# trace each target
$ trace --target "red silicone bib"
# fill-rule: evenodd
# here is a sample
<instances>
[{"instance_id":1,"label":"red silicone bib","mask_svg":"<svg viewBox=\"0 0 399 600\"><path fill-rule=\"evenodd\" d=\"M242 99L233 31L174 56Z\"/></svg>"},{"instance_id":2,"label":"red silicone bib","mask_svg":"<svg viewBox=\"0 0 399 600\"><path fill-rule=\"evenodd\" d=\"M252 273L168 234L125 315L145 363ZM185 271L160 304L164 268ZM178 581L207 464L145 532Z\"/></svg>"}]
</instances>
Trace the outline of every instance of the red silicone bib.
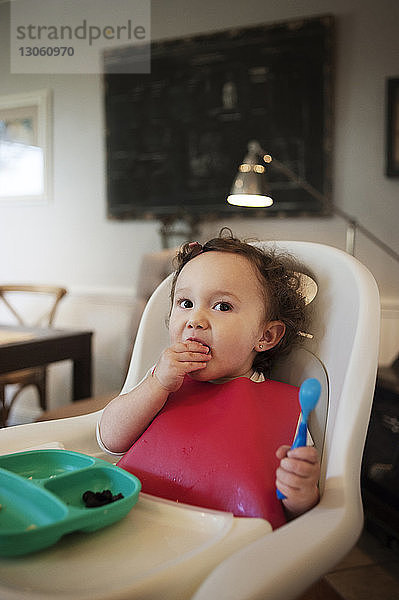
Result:
<instances>
[{"instance_id":1,"label":"red silicone bib","mask_svg":"<svg viewBox=\"0 0 399 600\"><path fill-rule=\"evenodd\" d=\"M275 482L275 473L278 463L274 453L281 444L290 444L293 439L299 415L298 388L270 380L260 383L256 383L246 378L239 378L223 384L214 384L207 382L198 382L186 377L179 391L170 395L166 404L146 430L119 462L119 466L135 474L141 480L143 492L165 498L203 507L232 512L236 516L266 518L274 529L285 522L281 503L276 499Z\"/></svg>"}]
</instances>

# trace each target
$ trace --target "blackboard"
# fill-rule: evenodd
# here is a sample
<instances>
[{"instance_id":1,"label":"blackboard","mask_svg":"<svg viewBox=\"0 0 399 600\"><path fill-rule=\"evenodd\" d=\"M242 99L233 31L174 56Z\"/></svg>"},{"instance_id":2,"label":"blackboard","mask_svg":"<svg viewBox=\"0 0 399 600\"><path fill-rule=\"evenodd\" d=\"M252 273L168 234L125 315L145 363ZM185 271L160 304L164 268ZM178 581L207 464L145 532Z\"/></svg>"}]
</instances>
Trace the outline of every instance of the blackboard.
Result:
<instances>
[{"instance_id":1,"label":"blackboard","mask_svg":"<svg viewBox=\"0 0 399 600\"><path fill-rule=\"evenodd\" d=\"M192 37L151 43L151 74L124 73L124 67L135 58L134 48L113 49L106 54L104 75L107 166L107 205L109 218L125 219L197 216L222 216L234 213L253 215L252 209L234 208L226 203L226 198L250 140L257 139L263 148L328 197L331 193L331 180L333 97L333 16L315 18L225 31ZM269 169L274 201L273 207L257 211L268 215L324 215L328 209L273 169Z\"/></svg>"}]
</instances>

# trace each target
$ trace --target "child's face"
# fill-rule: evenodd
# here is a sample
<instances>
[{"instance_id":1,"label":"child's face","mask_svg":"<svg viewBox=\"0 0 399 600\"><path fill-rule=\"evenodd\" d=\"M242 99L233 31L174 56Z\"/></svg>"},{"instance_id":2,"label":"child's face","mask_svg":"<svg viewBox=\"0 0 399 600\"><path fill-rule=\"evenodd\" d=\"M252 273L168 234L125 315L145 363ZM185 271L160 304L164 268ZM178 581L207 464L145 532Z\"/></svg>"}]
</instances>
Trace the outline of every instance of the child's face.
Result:
<instances>
[{"instance_id":1,"label":"child's face","mask_svg":"<svg viewBox=\"0 0 399 600\"><path fill-rule=\"evenodd\" d=\"M265 315L267 310L259 281L249 261L242 255L216 251L211 251L199 255L185 265L177 279L169 326L171 343L184 342L191 339L202 343L210 348L211 359L205 368L191 373L191 377L198 380L214 380L251 375L253 362L257 352L266 350L275 345L284 334L284 326L279 322L267 322Z\"/></svg>"}]
</instances>

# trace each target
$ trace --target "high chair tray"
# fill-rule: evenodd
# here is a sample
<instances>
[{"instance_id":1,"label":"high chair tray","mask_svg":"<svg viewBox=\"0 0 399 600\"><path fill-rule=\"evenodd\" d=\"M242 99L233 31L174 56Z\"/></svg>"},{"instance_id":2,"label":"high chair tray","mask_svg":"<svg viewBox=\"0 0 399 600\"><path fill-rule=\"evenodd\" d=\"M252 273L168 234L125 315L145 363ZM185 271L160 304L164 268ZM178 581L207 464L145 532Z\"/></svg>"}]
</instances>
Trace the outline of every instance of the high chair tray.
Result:
<instances>
[{"instance_id":1,"label":"high chair tray","mask_svg":"<svg viewBox=\"0 0 399 600\"><path fill-rule=\"evenodd\" d=\"M73 451L48 449L10 454L0 457L0 556L5 557L18 556L40 550L56 543L63 535L76 531L91 532L111 524L123 518L131 509L137 501L141 485L139 480L133 475L103 460ZM93 507L87 507L82 497L85 491L102 492L109 489L114 497L121 493L123 497L109 503Z\"/></svg>"},{"instance_id":2,"label":"high chair tray","mask_svg":"<svg viewBox=\"0 0 399 600\"><path fill-rule=\"evenodd\" d=\"M135 508L110 527L103 527L91 533L82 532L78 529L62 536L57 543L30 554L0 556L0 600L120 600L190 600L201 584L217 565L244 547L269 536L272 530L267 520L251 518L236 518L230 513L195 507L159 498L140 492ZM62 456L83 456L84 464L93 459L93 465L111 466L113 458L99 450L95 434L95 427L98 417L95 413L56 421L30 424L0 430L0 469L19 477L24 481L33 482L34 478L45 479L50 483L57 480L57 473L37 472L38 461L29 461L35 472L12 470L12 461L22 461L23 454L33 456L33 452L51 451L54 457L60 447L65 447ZM64 477L71 476L80 469L74 462L75 470L68 471ZM84 480L82 492L89 488L89 481ZM109 505L109 510L115 509L121 500ZM118 467L112 467L121 473L126 473ZM102 509L87 509L87 513L95 511ZM7 461L7 468L3 469L3 461ZM0 478L0 490L5 487ZM111 488L114 493L120 490Z\"/></svg>"}]
</instances>

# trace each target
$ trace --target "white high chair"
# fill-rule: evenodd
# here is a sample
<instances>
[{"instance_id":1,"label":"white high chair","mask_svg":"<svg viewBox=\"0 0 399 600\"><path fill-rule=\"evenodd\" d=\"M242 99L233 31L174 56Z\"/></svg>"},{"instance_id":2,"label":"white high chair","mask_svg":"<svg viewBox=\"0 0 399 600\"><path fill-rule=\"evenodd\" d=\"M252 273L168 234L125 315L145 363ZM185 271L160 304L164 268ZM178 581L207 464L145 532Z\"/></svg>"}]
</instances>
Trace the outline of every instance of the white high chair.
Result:
<instances>
[{"instance_id":1,"label":"white high chair","mask_svg":"<svg viewBox=\"0 0 399 600\"><path fill-rule=\"evenodd\" d=\"M122 521L95 533L68 536L47 550L18 559L0 560L0 597L4 600L48 600L53 597L68 600L176 599L211 600L294 599L342 559L355 543L361 531L363 520L360 491L360 465L373 395L377 363L380 313L377 286L369 271L354 258L339 250L323 245L304 242L276 242L277 247L294 255L313 272L319 287L317 296L310 306L313 312L311 331L313 338L304 340L304 345L275 367L274 378L299 385L307 376L318 377L323 385L322 399L310 425L313 438L322 455L321 500L315 508L273 532L265 521L258 519L236 518L229 514L181 505L142 494L137 504ZM111 460L98 450L94 433L99 413L66 419L8 428L0 431L0 452L4 454L44 444L56 445ZM156 360L162 347L167 344L166 317L168 313L170 277L155 290L144 311L134 349L130 369L122 391L129 390Z\"/></svg>"}]
</instances>

